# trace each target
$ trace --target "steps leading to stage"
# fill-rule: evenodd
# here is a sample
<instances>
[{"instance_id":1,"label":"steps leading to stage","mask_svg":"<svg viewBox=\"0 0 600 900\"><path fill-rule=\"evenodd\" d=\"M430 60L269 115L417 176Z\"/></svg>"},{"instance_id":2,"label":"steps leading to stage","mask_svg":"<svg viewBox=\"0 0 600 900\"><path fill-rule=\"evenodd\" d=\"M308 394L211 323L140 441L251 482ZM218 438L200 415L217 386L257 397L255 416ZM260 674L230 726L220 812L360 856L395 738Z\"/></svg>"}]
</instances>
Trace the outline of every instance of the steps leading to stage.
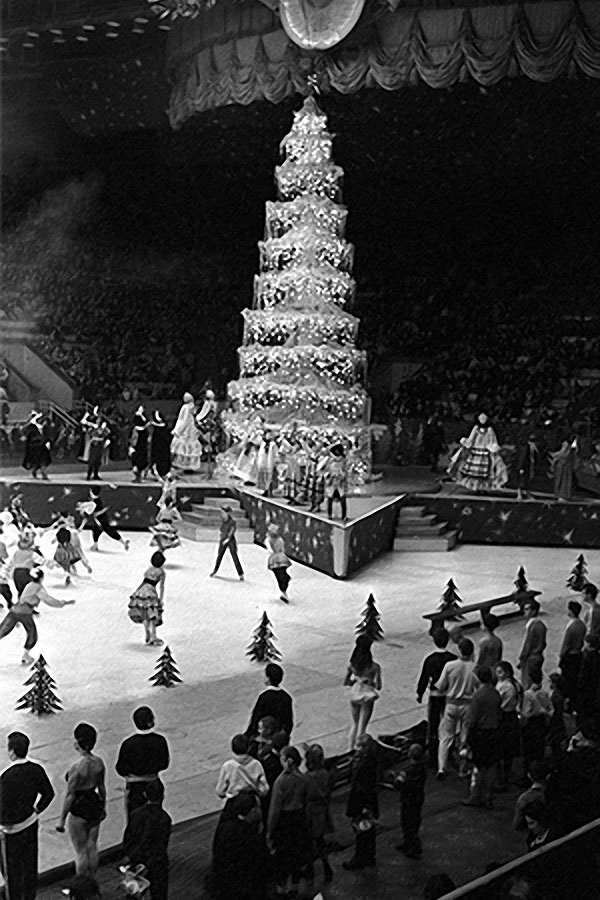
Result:
<instances>
[{"instance_id":1,"label":"steps leading to stage","mask_svg":"<svg viewBox=\"0 0 600 900\"><path fill-rule=\"evenodd\" d=\"M231 514L237 523L236 539L239 544L254 543L254 531L243 508L237 500L227 497L206 497L201 504L192 504L189 510L182 513L182 519L177 528L183 537L196 542L216 543L218 538L222 507L227 506L231 507Z\"/></svg>"},{"instance_id":2,"label":"steps leading to stage","mask_svg":"<svg viewBox=\"0 0 600 900\"><path fill-rule=\"evenodd\" d=\"M436 515L427 513L426 506L412 507L401 507L395 535L394 544L394 551L411 552L446 552L453 549L458 542L458 532L449 528L447 523L439 520Z\"/></svg>"}]
</instances>

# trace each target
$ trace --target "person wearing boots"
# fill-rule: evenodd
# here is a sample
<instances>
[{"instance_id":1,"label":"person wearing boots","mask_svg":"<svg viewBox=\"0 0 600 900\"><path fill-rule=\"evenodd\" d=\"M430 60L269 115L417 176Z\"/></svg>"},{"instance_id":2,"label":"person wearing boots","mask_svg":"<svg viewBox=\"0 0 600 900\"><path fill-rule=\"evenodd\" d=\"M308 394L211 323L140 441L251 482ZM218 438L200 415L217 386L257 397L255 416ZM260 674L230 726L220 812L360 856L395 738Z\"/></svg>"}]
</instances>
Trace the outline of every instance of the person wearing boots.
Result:
<instances>
[{"instance_id":1,"label":"person wearing boots","mask_svg":"<svg viewBox=\"0 0 600 900\"><path fill-rule=\"evenodd\" d=\"M218 550L216 559L213 570L210 574L210 578L216 576L225 553L229 550L234 565L240 581L244 581L244 572L238 554L236 536L237 524L232 514L232 510L230 506L223 506L220 511L221 515L221 521Z\"/></svg>"}]
</instances>

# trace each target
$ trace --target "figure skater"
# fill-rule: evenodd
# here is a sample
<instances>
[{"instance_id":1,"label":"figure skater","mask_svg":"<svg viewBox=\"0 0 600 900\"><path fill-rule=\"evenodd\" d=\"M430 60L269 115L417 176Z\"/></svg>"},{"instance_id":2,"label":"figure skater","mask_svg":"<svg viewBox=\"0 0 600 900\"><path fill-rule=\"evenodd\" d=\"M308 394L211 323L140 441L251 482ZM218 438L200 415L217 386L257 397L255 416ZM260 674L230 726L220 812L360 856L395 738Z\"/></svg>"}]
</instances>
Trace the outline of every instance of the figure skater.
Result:
<instances>
[{"instance_id":1,"label":"figure skater","mask_svg":"<svg viewBox=\"0 0 600 900\"><path fill-rule=\"evenodd\" d=\"M146 418L143 405L139 405L134 417L128 452L134 474L134 482L139 483L144 479L149 464L148 451L148 431L150 424Z\"/></svg>"},{"instance_id":2,"label":"figure skater","mask_svg":"<svg viewBox=\"0 0 600 900\"><path fill-rule=\"evenodd\" d=\"M34 661L29 652L37 644L38 636L37 629L33 617L40 603L43 602L52 607L61 608L65 606L75 604L75 600L62 600L51 597L43 586L44 573L41 568L32 570L29 583L25 585L21 595L0 624L0 640L10 634L17 624L21 624L27 633L21 664L30 665Z\"/></svg>"},{"instance_id":3,"label":"figure skater","mask_svg":"<svg viewBox=\"0 0 600 900\"><path fill-rule=\"evenodd\" d=\"M149 568L145 571L143 581L130 597L128 612L130 620L136 624L143 623L145 631L145 643L153 646L162 645L164 642L156 636L156 628L162 624L165 577L164 566L165 558L162 552L157 551L152 554Z\"/></svg>"},{"instance_id":4,"label":"figure skater","mask_svg":"<svg viewBox=\"0 0 600 900\"><path fill-rule=\"evenodd\" d=\"M221 517L218 551L213 571L210 573L210 577L216 576L224 555L227 550L229 550L240 581L244 581L244 572L237 551L237 543L235 535L237 527L237 524L232 514L231 507L227 505L222 507L220 511Z\"/></svg>"},{"instance_id":5,"label":"figure skater","mask_svg":"<svg viewBox=\"0 0 600 900\"><path fill-rule=\"evenodd\" d=\"M56 550L54 556L54 562L64 570L65 574L65 583L67 586L71 584L71 577L77 574L74 567L76 563L81 561L86 569L91 575L92 570L90 565L82 551L80 539L77 534L65 526L61 526L56 530L55 540L57 544Z\"/></svg>"},{"instance_id":6,"label":"figure skater","mask_svg":"<svg viewBox=\"0 0 600 900\"><path fill-rule=\"evenodd\" d=\"M44 556L41 551L35 544L35 534L30 528L20 534L17 543L17 548L14 552L12 560L13 574L13 578L18 597L22 594L24 588L31 580L31 572L45 562Z\"/></svg>"},{"instance_id":7,"label":"figure skater","mask_svg":"<svg viewBox=\"0 0 600 900\"><path fill-rule=\"evenodd\" d=\"M8 510L12 518L12 522L19 532L23 531L27 528L34 528L33 522L22 506L22 494L16 494L11 498Z\"/></svg>"},{"instance_id":8,"label":"figure skater","mask_svg":"<svg viewBox=\"0 0 600 900\"><path fill-rule=\"evenodd\" d=\"M0 594L6 602L9 611L12 606L12 592L10 588L9 578L10 570L10 563L9 554L5 543L2 539L4 530L2 524L0 524Z\"/></svg>"},{"instance_id":9,"label":"figure skater","mask_svg":"<svg viewBox=\"0 0 600 900\"><path fill-rule=\"evenodd\" d=\"M90 547L91 551L98 551L98 544L101 534L104 533L109 537L122 544L125 550L129 550L130 541L122 538L119 532L110 522L108 516L109 507L103 505L100 488L93 486L90 490L90 500L77 505L78 511L87 518L91 526L93 541Z\"/></svg>"},{"instance_id":10,"label":"figure skater","mask_svg":"<svg viewBox=\"0 0 600 900\"><path fill-rule=\"evenodd\" d=\"M382 687L381 667L373 659L371 651L372 639L367 635L363 634L358 636L350 659L344 685L350 686L350 705L352 720L349 736L349 749L353 751L357 747L359 739L364 735L373 712L375 702L378 697Z\"/></svg>"},{"instance_id":11,"label":"figure skater","mask_svg":"<svg viewBox=\"0 0 600 900\"><path fill-rule=\"evenodd\" d=\"M267 541L270 552L267 563L268 567L273 573L277 581L280 592L280 598L284 603L289 603L289 598L287 592L291 578L288 572L291 562L286 553L283 539L279 532L279 526L273 523L268 526L267 533Z\"/></svg>"},{"instance_id":12,"label":"figure skater","mask_svg":"<svg viewBox=\"0 0 600 900\"><path fill-rule=\"evenodd\" d=\"M178 530L175 523L181 521L182 517L177 508L175 494L163 491L157 505L159 509L156 519L156 525L150 526L150 530L153 536L149 546L157 546L161 552L180 546L181 542L179 537Z\"/></svg>"}]
</instances>

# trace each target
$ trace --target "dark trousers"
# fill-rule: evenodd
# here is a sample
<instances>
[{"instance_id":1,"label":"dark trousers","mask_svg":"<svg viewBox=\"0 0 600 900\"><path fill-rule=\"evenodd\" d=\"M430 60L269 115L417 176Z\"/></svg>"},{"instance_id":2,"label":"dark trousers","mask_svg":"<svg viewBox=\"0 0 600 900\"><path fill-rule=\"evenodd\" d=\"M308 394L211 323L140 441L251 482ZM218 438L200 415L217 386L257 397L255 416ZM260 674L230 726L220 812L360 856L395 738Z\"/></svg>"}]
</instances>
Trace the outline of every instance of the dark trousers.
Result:
<instances>
[{"instance_id":1,"label":"dark trousers","mask_svg":"<svg viewBox=\"0 0 600 900\"><path fill-rule=\"evenodd\" d=\"M138 782L128 782L126 788L126 816L127 822L133 811L145 805L147 801L145 795L146 788L149 782L144 781ZM157 775L156 781L160 781Z\"/></svg>"},{"instance_id":2,"label":"dark trousers","mask_svg":"<svg viewBox=\"0 0 600 900\"><path fill-rule=\"evenodd\" d=\"M100 466L101 466L104 447L104 441L100 442L90 443L87 470L87 480L98 478Z\"/></svg>"},{"instance_id":3,"label":"dark trousers","mask_svg":"<svg viewBox=\"0 0 600 900\"><path fill-rule=\"evenodd\" d=\"M415 851L421 852L421 843L419 837L419 832L421 824L422 812L422 802L403 800L401 803L401 821L403 833L404 845L404 850L408 852Z\"/></svg>"},{"instance_id":4,"label":"dark trousers","mask_svg":"<svg viewBox=\"0 0 600 900\"><path fill-rule=\"evenodd\" d=\"M376 829L374 825L372 828L364 832L358 831L356 834L355 848L353 860L359 865L368 866L375 865L376 861Z\"/></svg>"},{"instance_id":5,"label":"dark trousers","mask_svg":"<svg viewBox=\"0 0 600 900\"><path fill-rule=\"evenodd\" d=\"M560 662L560 667L564 682L564 696L572 701L575 697L577 692L578 679L582 656L582 653L573 653L563 657Z\"/></svg>"},{"instance_id":6,"label":"dark trousers","mask_svg":"<svg viewBox=\"0 0 600 900\"><path fill-rule=\"evenodd\" d=\"M25 586L31 581L30 570L27 568L16 567L13 572L13 578L17 594L19 598Z\"/></svg>"},{"instance_id":7,"label":"dark trousers","mask_svg":"<svg viewBox=\"0 0 600 900\"><path fill-rule=\"evenodd\" d=\"M283 567L272 569L274 575L277 581L279 588L282 593L286 592L289 585L291 579L288 573L287 568Z\"/></svg>"},{"instance_id":8,"label":"dark trousers","mask_svg":"<svg viewBox=\"0 0 600 900\"><path fill-rule=\"evenodd\" d=\"M17 624L21 624L25 630L26 634L25 650L30 650L36 645L38 638L37 629L31 613L26 613L14 612L11 608L0 625L0 639L11 633Z\"/></svg>"},{"instance_id":9,"label":"dark trousers","mask_svg":"<svg viewBox=\"0 0 600 900\"><path fill-rule=\"evenodd\" d=\"M117 541L121 541L121 536L117 529L109 523L107 519L103 515L98 519L93 519L91 525L94 544L97 543L100 537L103 532L109 537Z\"/></svg>"},{"instance_id":10,"label":"dark trousers","mask_svg":"<svg viewBox=\"0 0 600 900\"><path fill-rule=\"evenodd\" d=\"M237 550L237 543L235 539L232 539L227 542L219 544L218 552L213 571L217 572L227 550L230 552L238 576L242 576L244 574Z\"/></svg>"},{"instance_id":11,"label":"dark trousers","mask_svg":"<svg viewBox=\"0 0 600 900\"><path fill-rule=\"evenodd\" d=\"M8 584L6 583L0 583L0 594L6 601L8 609L12 608L12 593Z\"/></svg>"},{"instance_id":12,"label":"dark trousers","mask_svg":"<svg viewBox=\"0 0 600 900\"><path fill-rule=\"evenodd\" d=\"M328 496L327 501L327 514L328 518L333 518L333 504L335 500L339 501L341 509L341 518L346 520L347 514L347 500L345 494L342 493L336 488L331 496Z\"/></svg>"},{"instance_id":13,"label":"dark trousers","mask_svg":"<svg viewBox=\"0 0 600 900\"><path fill-rule=\"evenodd\" d=\"M156 859L148 867L148 879L150 882L150 894L151 900L167 900L168 894L168 859L166 855L164 857Z\"/></svg>"},{"instance_id":14,"label":"dark trousers","mask_svg":"<svg viewBox=\"0 0 600 900\"><path fill-rule=\"evenodd\" d=\"M9 900L35 900L38 876L38 823L37 822L20 832L1 836L2 850L0 857L0 862L3 875L7 884Z\"/></svg>"},{"instance_id":15,"label":"dark trousers","mask_svg":"<svg viewBox=\"0 0 600 900\"><path fill-rule=\"evenodd\" d=\"M546 720L543 715L529 717L522 725L522 740L523 758L526 771L533 760L543 760L545 755L545 744L547 728Z\"/></svg>"},{"instance_id":16,"label":"dark trousers","mask_svg":"<svg viewBox=\"0 0 600 900\"><path fill-rule=\"evenodd\" d=\"M431 766L437 768L438 738L439 725L443 716L445 704L445 697L441 696L430 695L428 701L428 742L429 762Z\"/></svg>"}]
</instances>

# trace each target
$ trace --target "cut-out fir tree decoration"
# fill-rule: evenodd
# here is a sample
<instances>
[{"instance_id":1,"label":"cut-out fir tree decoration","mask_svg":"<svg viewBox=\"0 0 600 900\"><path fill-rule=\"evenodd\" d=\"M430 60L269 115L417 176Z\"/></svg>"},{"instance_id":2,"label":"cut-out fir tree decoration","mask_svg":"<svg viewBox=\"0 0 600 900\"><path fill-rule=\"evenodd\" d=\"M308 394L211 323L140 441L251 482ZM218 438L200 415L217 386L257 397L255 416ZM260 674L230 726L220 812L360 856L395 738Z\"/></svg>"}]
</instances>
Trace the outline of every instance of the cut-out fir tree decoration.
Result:
<instances>
[{"instance_id":1,"label":"cut-out fir tree decoration","mask_svg":"<svg viewBox=\"0 0 600 900\"><path fill-rule=\"evenodd\" d=\"M172 655L169 647L167 645L157 661L155 673L149 679L154 686L172 687L183 681L179 676L179 672Z\"/></svg>"},{"instance_id":2,"label":"cut-out fir tree decoration","mask_svg":"<svg viewBox=\"0 0 600 900\"><path fill-rule=\"evenodd\" d=\"M517 577L514 583L517 593L525 592L529 589L529 585L527 579L525 569L522 565L518 571Z\"/></svg>"},{"instance_id":3,"label":"cut-out fir tree decoration","mask_svg":"<svg viewBox=\"0 0 600 900\"><path fill-rule=\"evenodd\" d=\"M274 635L271 627L271 623L265 610L259 624L253 633L251 642L247 649L246 654L252 661L261 662L281 659L281 655L274 644Z\"/></svg>"},{"instance_id":4,"label":"cut-out fir tree decoration","mask_svg":"<svg viewBox=\"0 0 600 900\"><path fill-rule=\"evenodd\" d=\"M454 583L453 579L450 579L447 584L446 588L441 598L441 602L439 608L438 608L440 612L455 612L460 615L460 608L463 602Z\"/></svg>"},{"instance_id":5,"label":"cut-out fir tree decoration","mask_svg":"<svg viewBox=\"0 0 600 900\"><path fill-rule=\"evenodd\" d=\"M381 617L376 606L374 596L370 594L365 608L362 612L363 619L359 623L355 630L358 635L367 635L373 641L378 641L382 639L384 635L384 631L379 623Z\"/></svg>"},{"instance_id":6,"label":"cut-out fir tree decoration","mask_svg":"<svg viewBox=\"0 0 600 900\"><path fill-rule=\"evenodd\" d=\"M583 554L580 554L575 565L572 569L566 584L570 590L580 593L588 582L587 575L588 568Z\"/></svg>"},{"instance_id":7,"label":"cut-out fir tree decoration","mask_svg":"<svg viewBox=\"0 0 600 900\"><path fill-rule=\"evenodd\" d=\"M32 673L24 685L31 686L29 691L18 701L17 710L28 709L37 716L52 714L62 709L61 703L55 692L56 684L54 680L49 674L46 667L47 663L41 654L32 667Z\"/></svg>"}]
</instances>

